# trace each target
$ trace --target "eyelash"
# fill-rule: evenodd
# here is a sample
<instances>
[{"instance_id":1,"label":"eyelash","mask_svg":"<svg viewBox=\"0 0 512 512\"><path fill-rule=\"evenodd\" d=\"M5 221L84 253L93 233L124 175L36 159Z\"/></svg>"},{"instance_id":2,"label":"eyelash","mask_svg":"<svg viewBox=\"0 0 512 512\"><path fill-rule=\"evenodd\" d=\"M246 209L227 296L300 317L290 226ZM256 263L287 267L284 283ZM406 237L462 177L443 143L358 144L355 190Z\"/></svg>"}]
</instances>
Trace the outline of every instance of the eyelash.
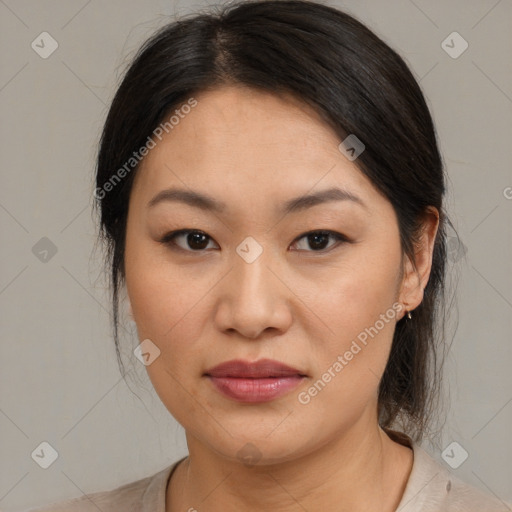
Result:
<instances>
[{"instance_id":1,"label":"eyelash","mask_svg":"<svg viewBox=\"0 0 512 512\"><path fill-rule=\"evenodd\" d=\"M209 240L213 240L206 233L199 230L189 229L182 229L180 230L172 231L163 236L160 242L165 245L169 246L174 250L179 250L191 253L204 253L206 249L194 250L185 249L176 244L174 240L180 235L197 234L205 235ZM334 231L328 230L314 230L305 233L296 238L293 243L296 243L305 237L317 234L317 235L330 236L336 239L338 243L326 249L306 251L304 252L308 252L324 254L329 252L344 243L350 243L350 240L346 236Z\"/></svg>"}]
</instances>

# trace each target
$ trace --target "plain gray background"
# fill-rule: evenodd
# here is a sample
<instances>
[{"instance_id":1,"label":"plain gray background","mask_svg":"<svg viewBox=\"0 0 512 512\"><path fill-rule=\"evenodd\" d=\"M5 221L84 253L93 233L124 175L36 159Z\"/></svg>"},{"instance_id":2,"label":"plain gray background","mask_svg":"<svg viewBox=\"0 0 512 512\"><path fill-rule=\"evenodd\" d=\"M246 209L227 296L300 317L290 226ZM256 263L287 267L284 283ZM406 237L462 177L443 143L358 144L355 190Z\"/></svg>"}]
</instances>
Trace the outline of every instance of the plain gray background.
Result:
<instances>
[{"instance_id":1,"label":"plain gray background","mask_svg":"<svg viewBox=\"0 0 512 512\"><path fill-rule=\"evenodd\" d=\"M108 292L101 278L101 251L93 252L96 228L91 209L96 146L107 109L124 68L138 46L174 13L183 14L208 6L205 2L142 0L88 0L50 1L0 0L1 67L0 82L2 185L0 190L1 262L0 279L1 343L0 402L1 452L0 506L2 511L15 511L95 491L106 490L157 472L187 453L182 430L158 399L141 364L132 356L129 381L121 380L110 333ZM508 0L448 1L398 0L334 1L330 2L361 19L405 58L424 90L436 124L449 178L448 210L464 245L451 244L452 275L459 274L458 305L452 312L453 323L458 325L446 367L450 398L448 416L439 447L425 446L433 456L459 477L507 501L512 501L512 341L512 173L511 169L512 103L512 3ZM30 456L43 440L51 444L60 455L48 469L42 469ZM455 441L470 455L456 470L449 467L440 454ZM44 31L57 41L58 49L44 60L30 45ZM442 48L442 42L456 30L470 46L455 59ZM133 324L125 324L132 334L123 338L126 358L137 344ZM41 252L50 242L55 246L56 254ZM449 44L458 50L461 41Z\"/></svg>"}]
</instances>

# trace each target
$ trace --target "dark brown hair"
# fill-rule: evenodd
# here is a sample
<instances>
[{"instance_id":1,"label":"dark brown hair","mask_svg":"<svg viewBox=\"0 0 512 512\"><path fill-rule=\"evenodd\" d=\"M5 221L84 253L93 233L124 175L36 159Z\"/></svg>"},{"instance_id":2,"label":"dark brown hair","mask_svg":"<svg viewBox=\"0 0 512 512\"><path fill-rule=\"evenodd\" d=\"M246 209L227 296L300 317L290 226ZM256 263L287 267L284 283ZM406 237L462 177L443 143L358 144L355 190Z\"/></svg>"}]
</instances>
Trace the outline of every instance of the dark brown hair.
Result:
<instances>
[{"instance_id":1,"label":"dark brown hair","mask_svg":"<svg viewBox=\"0 0 512 512\"><path fill-rule=\"evenodd\" d=\"M379 423L385 429L399 420L403 430L415 440L421 439L433 414L440 383L439 353L443 337L446 242L445 228L448 221L444 211L445 176L432 119L420 87L403 59L373 32L353 17L339 10L316 2L297 0L273 0L236 3L174 20L162 28L143 44L125 74L111 105L104 127L98 154L95 197L101 217L100 239L106 243L112 294L114 339L119 362L122 369L119 347L119 292L124 281L124 255L127 212L136 166L112 187L112 178L174 108L199 92L227 84L238 84L277 94L292 94L314 108L342 140L352 133L365 144L365 150L354 162L392 204L397 216L403 253L414 259L414 246L418 239L424 214L430 205L440 212L440 222L433 252L432 270L421 305L414 310L412 319L403 318L397 323L390 355L379 389Z\"/></svg>"}]
</instances>

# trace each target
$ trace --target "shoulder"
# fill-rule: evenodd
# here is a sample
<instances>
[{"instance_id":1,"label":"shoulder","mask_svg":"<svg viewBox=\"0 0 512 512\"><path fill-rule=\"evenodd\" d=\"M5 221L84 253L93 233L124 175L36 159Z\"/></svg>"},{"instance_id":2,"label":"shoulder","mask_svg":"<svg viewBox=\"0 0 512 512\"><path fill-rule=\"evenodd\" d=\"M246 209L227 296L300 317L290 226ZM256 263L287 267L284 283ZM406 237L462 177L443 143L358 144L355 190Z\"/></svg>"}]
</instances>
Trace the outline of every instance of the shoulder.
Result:
<instances>
[{"instance_id":1,"label":"shoulder","mask_svg":"<svg viewBox=\"0 0 512 512\"><path fill-rule=\"evenodd\" d=\"M414 460L412 470L404 494L396 512L493 512L510 512L512 507L490 494L485 493L479 489L468 484L456 477L434 459L423 449L418 444L413 444Z\"/></svg>"},{"instance_id":2,"label":"shoulder","mask_svg":"<svg viewBox=\"0 0 512 512\"><path fill-rule=\"evenodd\" d=\"M31 509L25 512L99 512L117 512L121 510L125 512L143 512L147 511L156 512L164 511L165 505L165 494L168 480L173 470L181 460L152 475L139 480L128 483L108 491L96 492L79 497L49 504L43 507Z\"/></svg>"}]
</instances>

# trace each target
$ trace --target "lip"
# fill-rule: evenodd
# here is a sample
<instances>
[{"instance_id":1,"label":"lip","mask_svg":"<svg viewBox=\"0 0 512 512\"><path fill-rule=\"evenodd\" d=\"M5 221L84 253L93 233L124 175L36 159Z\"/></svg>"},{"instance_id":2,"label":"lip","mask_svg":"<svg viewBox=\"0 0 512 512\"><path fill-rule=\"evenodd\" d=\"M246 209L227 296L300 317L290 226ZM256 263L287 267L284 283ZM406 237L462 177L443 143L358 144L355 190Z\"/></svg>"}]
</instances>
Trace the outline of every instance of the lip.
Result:
<instances>
[{"instance_id":1,"label":"lip","mask_svg":"<svg viewBox=\"0 0 512 512\"><path fill-rule=\"evenodd\" d=\"M224 362L206 371L205 374L214 377L252 378L277 377L287 377L297 375L306 376L301 371L278 361L269 359L263 359L252 362L240 359L236 359Z\"/></svg>"},{"instance_id":2,"label":"lip","mask_svg":"<svg viewBox=\"0 0 512 512\"><path fill-rule=\"evenodd\" d=\"M224 362L206 371L204 375L210 380L217 390L227 397L237 401L253 403L260 402L266 402L284 395L299 385L302 381L307 376L299 370L278 361L267 359L251 362L238 359Z\"/></svg>"}]
</instances>

